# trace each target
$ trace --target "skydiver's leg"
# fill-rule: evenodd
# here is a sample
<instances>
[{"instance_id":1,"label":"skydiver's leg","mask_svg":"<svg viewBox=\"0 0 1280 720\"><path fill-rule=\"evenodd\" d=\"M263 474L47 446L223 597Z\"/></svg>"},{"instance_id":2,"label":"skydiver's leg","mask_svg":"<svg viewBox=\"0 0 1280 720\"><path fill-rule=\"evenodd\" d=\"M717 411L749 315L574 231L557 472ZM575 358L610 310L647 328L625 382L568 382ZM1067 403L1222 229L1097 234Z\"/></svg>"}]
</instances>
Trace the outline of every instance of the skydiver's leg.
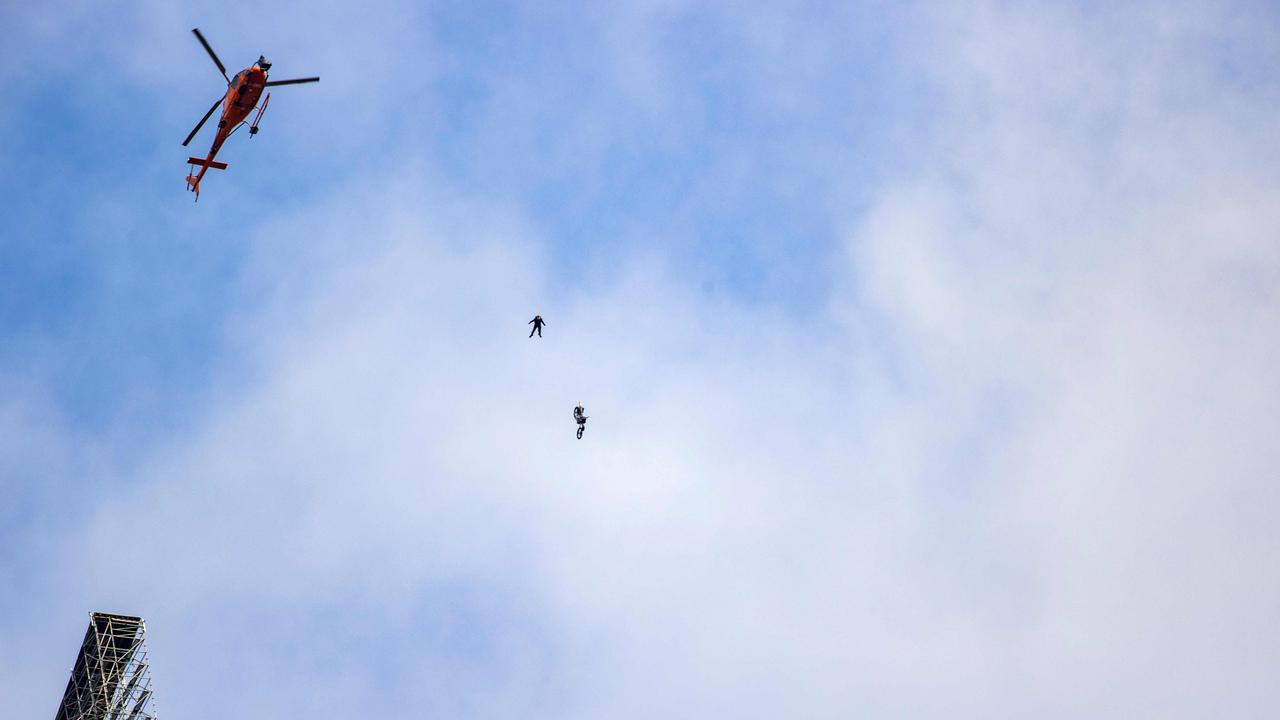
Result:
<instances>
[{"instance_id":1,"label":"skydiver's leg","mask_svg":"<svg viewBox=\"0 0 1280 720\"><path fill-rule=\"evenodd\" d=\"M536 327L530 332L529 337L530 338L532 338L537 329Z\"/></svg>"},{"instance_id":2,"label":"skydiver's leg","mask_svg":"<svg viewBox=\"0 0 1280 720\"><path fill-rule=\"evenodd\" d=\"M537 333L540 338L542 337L542 326L540 325L535 329L537 329Z\"/></svg>"}]
</instances>

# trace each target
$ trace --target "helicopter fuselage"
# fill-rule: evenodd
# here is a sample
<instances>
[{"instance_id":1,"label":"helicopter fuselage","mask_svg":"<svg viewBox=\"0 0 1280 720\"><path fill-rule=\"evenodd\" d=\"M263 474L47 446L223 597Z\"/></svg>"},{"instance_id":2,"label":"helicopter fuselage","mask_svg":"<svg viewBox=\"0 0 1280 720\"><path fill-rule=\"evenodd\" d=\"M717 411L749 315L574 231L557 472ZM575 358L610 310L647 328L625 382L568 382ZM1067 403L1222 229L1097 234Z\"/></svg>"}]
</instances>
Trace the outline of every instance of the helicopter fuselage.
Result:
<instances>
[{"instance_id":1,"label":"helicopter fuselage","mask_svg":"<svg viewBox=\"0 0 1280 720\"><path fill-rule=\"evenodd\" d=\"M256 64L234 75L224 101L222 116L218 126L219 131L215 141L215 150L233 130L240 124L257 105L267 80L267 73Z\"/></svg>"}]
</instances>

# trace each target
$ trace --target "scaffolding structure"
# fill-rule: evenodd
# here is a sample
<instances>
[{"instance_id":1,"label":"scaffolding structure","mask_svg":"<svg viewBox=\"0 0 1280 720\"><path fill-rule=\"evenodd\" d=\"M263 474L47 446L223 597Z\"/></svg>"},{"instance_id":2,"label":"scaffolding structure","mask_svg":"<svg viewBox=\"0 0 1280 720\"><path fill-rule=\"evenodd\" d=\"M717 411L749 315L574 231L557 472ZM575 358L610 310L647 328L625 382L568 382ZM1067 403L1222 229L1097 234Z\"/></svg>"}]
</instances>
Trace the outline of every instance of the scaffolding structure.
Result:
<instances>
[{"instance_id":1,"label":"scaffolding structure","mask_svg":"<svg viewBox=\"0 0 1280 720\"><path fill-rule=\"evenodd\" d=\"M54 720L154 720L155 716L149 705L152 697L146 648L144 644L145 624L141 617L93 612L63 698Z\"/></svg>"}]
</instances>

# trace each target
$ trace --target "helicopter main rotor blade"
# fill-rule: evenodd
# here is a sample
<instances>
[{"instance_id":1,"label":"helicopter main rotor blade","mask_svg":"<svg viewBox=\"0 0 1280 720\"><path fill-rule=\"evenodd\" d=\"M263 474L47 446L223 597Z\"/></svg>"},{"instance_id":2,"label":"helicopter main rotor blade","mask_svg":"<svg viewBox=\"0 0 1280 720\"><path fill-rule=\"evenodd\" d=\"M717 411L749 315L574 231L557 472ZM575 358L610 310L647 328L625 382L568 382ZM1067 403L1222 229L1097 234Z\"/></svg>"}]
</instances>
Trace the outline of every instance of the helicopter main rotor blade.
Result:
<instances>
[{"instance_id":1,"label":"helicopter main rotor blade","mask_svg":"<svg viewBox=\"0 0 1280 720\"><path fill-rule=\"evenodd\" d=\"M214 62L229 85L230 81L227 75L225 67L204 37L197 28L193 28L192 31Z\"/></svg>"},{"instance_id":2,"label":"helicopter main rotor blade","mask_svg":"<svg viewBox=\"0 0 1280 720\"><path fill-rule=\"evenodd\" d=\"M274 81L269 81L264 84L265 87L269 87L285 85L299 84L306 83L317 82L321 79L318 77L311 77L305 78Z\"/></svg>"},{"instance_id":3,"label":"helicopter main rotor blade","mask_svg":"<svg viewBox=\"0 0 1280 720\"><path fill-rule=\"evenodd\" d=\"M186 147L189 143L199 131L222 102L224 98L219 98L210 108L199 122L182 143L182 146Z\"/></svg>"}]
</instances>

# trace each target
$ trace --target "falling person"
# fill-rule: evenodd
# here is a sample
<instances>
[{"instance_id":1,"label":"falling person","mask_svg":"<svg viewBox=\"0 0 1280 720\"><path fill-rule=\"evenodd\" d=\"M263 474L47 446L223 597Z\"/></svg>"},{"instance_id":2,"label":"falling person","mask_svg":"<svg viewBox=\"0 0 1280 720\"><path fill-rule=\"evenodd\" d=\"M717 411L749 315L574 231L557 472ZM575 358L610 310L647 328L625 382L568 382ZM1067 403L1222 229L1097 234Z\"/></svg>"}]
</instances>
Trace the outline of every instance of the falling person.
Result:
<instances>
[{"instance_id":1,"label":"falling person","mask_svg":"<svg viewBox=\"0 0 1280 720\"><path fill-rule=\"evenodd\" d=\"M585 408L580 402L574 409L573 414L578 426L576 435L579 440L583 437L586 423L588 416L585 415Z\"/></svg>"},{"instance_id":2,"label":"falling person","mask_svg":"<svg viewBox=\"0 0 1280 720\"><path fill-rule=\"evenodd\" d=\"M542 328L545 323L540 315L535 315L535 317L528 323L534 326L530 333L529 337L532 338L535 332L536 332L541 339L542 335Z\"/></svg>"}]
</instances>

